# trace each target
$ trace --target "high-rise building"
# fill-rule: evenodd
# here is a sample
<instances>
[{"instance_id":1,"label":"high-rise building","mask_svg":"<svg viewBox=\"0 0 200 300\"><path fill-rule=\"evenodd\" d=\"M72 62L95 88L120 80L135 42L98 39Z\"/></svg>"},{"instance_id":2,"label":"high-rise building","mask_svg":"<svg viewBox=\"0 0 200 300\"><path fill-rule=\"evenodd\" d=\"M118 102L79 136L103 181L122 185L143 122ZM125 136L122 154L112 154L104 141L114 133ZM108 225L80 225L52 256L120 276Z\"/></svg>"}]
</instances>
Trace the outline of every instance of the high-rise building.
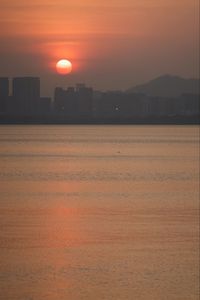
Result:
<instances>
[{"instance_id":1,"label":"high-rise building","mask_svg":"<svg viewBox=\"0 0 200 300\"><path fill-rule=\"evenodd\" d=\"M37 77L19 77L13 79L13 96L16 107L18 113L29 114L34 114L38 112L38 107L40 96L40 79Z\"/></svg>"},{"instance_id":2,"label":"high-rise building","mask_svg":"<svg viewBox=\"0 0 200 300\"><path fill-rule=\"evenodd\" d=\"M76 85L76 95L78 106L78 113L79 117L91 117L93 113L93 89L85 86L85 85L81 83Z\"/></svg>"},{"instance_id":3,"label":"high-rise building","mask_svg":"<svg viewBox=\"0 0 200 300\"><path fill-rule=\"evenodd\" d=\"M40 97L40 99L38 107L38 115L45 115L50 113L51 111L51 98L49 97Z\"/></svg>"},{"instance_id":4,"label":"high-rise building","mask_svg":"<svg viewBox=\"0 0 200 300\"><path fill-rule=\"evenodd\" d=\"M54 108L57 113L61 113L70 119L81 117L90 117L92 116L93 108L93 92L92 88L85 87L85 85L83 84L78 84L77 83L76 88L72 87L68 87L67 91L63 89L59 87L58 86L55 90L54 99Z\"/></svg>"},{"instance_id":5,"label":"high-rise building","mask_svg":"<svg viewBox=\"0 0 200 300\"><path fill-rule=\"evenodd\" d=\"M8 100L9 94L9 79L6 77L0 77L0 112L5 112L6 110L6 105Z\"/></svg>"},{"instance_id":6,"label":"high-rise building","mask_svg":"<svg viewBox=\"0 0 200 300\"><path fill-rule=\"evenodd\" d=\"M60 87L56 87L54 93L54 109L56 113L63 113L65 109L65 104L66 92L64 89Z\"/></svg>"}]
</instances>

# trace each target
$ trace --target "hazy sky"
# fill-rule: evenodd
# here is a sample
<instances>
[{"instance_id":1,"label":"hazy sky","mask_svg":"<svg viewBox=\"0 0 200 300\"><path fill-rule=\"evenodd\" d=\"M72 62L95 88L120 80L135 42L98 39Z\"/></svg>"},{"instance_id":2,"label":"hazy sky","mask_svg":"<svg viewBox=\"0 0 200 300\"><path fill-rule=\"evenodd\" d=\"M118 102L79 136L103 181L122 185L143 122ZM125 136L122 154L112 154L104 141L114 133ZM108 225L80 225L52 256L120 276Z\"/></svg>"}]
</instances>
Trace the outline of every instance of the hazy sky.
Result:
<instances>
[{"instance_id":1,"label":"hazy sky","mask_svg":"<svg viewBox=\"0 0 200 300\"><path fill-rule=\"evenodd\" d=\"M42 94L52 94L52 90L56 85L67 86L79 82L83 82L97 89L124 89L166 73L180 75L186 77L198 77L198 22L198 0L83 0L0 0L0 76L41 76ZM73 73L63 76L56 74L55 63L62 58L68 58L73 63Z\"/></svg>"}]
</instances>

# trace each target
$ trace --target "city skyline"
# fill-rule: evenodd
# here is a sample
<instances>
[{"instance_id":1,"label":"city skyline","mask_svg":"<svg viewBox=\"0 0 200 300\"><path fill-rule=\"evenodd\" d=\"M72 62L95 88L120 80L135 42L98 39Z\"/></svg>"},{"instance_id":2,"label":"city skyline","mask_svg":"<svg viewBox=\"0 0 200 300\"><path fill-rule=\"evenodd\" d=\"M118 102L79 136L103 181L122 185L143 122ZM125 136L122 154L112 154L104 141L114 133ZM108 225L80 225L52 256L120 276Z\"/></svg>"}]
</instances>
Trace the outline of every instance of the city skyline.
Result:
<instances>
[{"instance_id":1,"label":"city skyline","mask_svg":"<svg viewBox=\"0 0 200 300\"><path fill-rule=\"evenodd\" d=\"M199 94L200 92L200 78L186 78L175 75L168 74L164 74L154 78L150 78L150 80L145 82L141 82L137 85L130 87L129 88L124 90L119 88L119 87L115 89L95 89L95 87L91 85L88 85L84 80L77 82L72 83L74 84L67 84L67 83L63 85L61 81L59 82L60 84L52 86L52 94L46 94L46 96L43 92L43 86L42 88L43 83L40 76L37 75L33 76L24 76L26 75L20 76L15 76L11 77L7 76L0 76L0 80L4 80L3 79L7 80L7 84L8 94L10 96L12 96L14 87L13 82L17 79L31 79L35 78L39 79L40 83L40 95L43 97L48 97L53 98L54 96L55 88L60 88L65 89L76 86L80 84L86 85L92 87L94 91L99 92L122 92L127 93L134 92L134 89L136 93L141 92L140 90L142 87L151 84L152 82L154 86L155 83L162 83L163 92L165 93L168 88L170 89L172 88L172 95L173 93L173 88L177 89L183 88L184 84L187 84L188 82L192 83L189 89L189 91L187 91L188 87L187 86L185 87L186 91L192 94ZM175 86L178 82L178 86L175 88ZM146 94L147 93L142 91L142 93ZM168 85L173 85L169 88L169 86ZM169 96L173 98L173 95ZM0 89L2 88L0 85ZM170 90L169 93L170 95Z\"/></svg>"},{"instance_id":2,"label":"city skyline","mask_svg":"<svg viewBox=\"0 0 200 300\"><path fill-rule=\"evenodd\" d=\"M50 0L26 2L22 0L9 2L2 0L1 5L0 20L1 24L0 43L1 41L0 54L1 76L16 77L17 73L21 76L40 76L42 84L42 95L52 95L52 86L69 86L83 81L97 89L105 90L110 89L126 89L160 75L169 73L189 78L194 77L199 77L199 51L198 4L198 0L170 1L128 0L124 1L118 0L108 2L104 0L100 2L88 0L83 3L79 0L66 2L62 0L56 1ZM69 59L73 66L72 72L64 76L56 73L56 62L64 58Z\"/></svg>"},{"instance_id":3,"label":"city skyline","mask_svg":"<svg viewBox=\"0 0 200 300\"><path fill-rule=\"evenodd\" d=\"M176 93L172 97L172 93L165 96L156 94L152 95L146 89L146 92L141 90L133 90L128 92L118 91L110 91L104 92L100 91L96 91L91 87L87 87L84 83L79 83L74 86L63 88L59 87L55 87L53 98L47 97L41 97L40 90L41 86L39 77L14 77L10 83L12 85L11 94L9 91L9 78L4 77L0 77L0 107L1 123L7 122L38 123L42 122L53 123L111 123L115 122L120 123L171 123L169 122L192 124L198 122L199 116L199 94L197 81L181 81L181 79L167 76L166 75L151 82L147 87L151 86L152 82L155 90L155 82L157 82L157 90L159 91L160 87L160 83L166 85L168 91L170 80L172 89L171 92Z\"/></svg>"}]
</instances>

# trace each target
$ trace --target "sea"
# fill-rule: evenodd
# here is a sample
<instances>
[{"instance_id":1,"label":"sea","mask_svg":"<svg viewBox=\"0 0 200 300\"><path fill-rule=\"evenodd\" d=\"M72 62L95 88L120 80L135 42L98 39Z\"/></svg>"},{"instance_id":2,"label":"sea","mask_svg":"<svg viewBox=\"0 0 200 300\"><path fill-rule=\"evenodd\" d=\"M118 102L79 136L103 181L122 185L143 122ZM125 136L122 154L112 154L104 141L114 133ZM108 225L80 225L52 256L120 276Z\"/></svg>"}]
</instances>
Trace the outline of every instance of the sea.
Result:
<instances>
[{"instance_id":1,"label":"sea","mask_svg":"<svg viewBox=\"0 0 200 300\"><path fill-rule=\"evenodd\" d=\"M199 300L199 134L200 130L199 126L95 125L1 125L0 130L0 300Z\"/></svg>"}]
</instances>

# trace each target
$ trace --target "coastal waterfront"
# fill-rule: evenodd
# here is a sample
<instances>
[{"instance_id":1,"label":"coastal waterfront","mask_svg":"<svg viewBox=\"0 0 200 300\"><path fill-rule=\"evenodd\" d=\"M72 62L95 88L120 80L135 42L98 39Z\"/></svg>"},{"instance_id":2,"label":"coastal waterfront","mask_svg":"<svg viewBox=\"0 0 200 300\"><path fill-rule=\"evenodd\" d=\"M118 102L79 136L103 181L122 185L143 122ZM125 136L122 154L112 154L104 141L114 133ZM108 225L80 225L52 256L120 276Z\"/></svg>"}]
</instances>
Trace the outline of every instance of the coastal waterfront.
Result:
<instances>
[{"instance_id":1,"label":"coastal waterfront","mask_svg":"<svg viewBox=\"0 0 200 300\"><path fill-rule=\"evenodd\" d=\"M5 300L80 300L112 300L116 299L123 300L197 300L199 289L199 217L198 213L199 189L199 127L195 126L0 126L0 225L1 229L0 242L0 299Z\"/></svg>"}]
</instances>

